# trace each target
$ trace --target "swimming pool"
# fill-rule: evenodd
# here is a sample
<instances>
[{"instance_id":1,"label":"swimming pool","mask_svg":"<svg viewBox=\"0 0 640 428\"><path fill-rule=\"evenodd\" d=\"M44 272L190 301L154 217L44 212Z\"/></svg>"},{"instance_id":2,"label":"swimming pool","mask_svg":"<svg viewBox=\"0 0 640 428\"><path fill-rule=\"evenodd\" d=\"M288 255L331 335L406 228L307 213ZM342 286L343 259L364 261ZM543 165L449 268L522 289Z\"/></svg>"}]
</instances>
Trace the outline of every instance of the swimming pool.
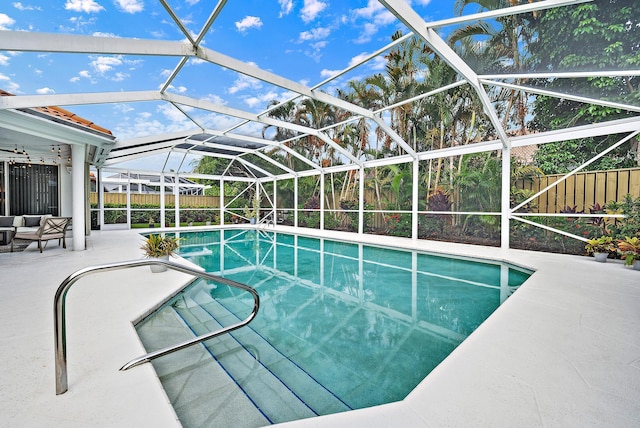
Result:
<instances>
[{"instance_id":1,"label":"swimming pool","mask_svg":"<svg viewBox=\"0 0 640 428\"><path fill-rule=\"evenodd\" d=\"M229 335L208 341L205 346L197 346L154 361L154 366L181 421L186 427L223 419L235 426L256 426L367 407L401 400L436 366L495 310L532 272L514 265L271 232L232 229L224 231L181 233L180 255L208 271L255 287L261 298L261 311L251 324ZM137 326L141 339L149 351L238 321L250 312L254 301L240 291L206 281L196 281Z\"/></svg>"}]
</instances>

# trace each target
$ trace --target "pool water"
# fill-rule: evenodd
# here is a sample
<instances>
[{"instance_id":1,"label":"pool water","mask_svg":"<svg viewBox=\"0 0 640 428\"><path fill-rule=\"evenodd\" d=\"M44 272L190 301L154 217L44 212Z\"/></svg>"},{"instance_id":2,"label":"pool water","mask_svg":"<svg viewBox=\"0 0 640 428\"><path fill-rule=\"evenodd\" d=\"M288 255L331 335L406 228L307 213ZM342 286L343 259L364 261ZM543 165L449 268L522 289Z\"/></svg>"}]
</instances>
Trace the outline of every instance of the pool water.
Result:
<instances>
[{"instance_id":1,"label":"pool water","mask_svg":"<svg viewBox=\"0 0 640 428\"><path fill-rule=\"evenodd\" d=\"M230 380L244 404L237 409L254 408L257 417L243 426L255 426L373 406L401 400L495 310L532 272L513 265L271 232L235 229L224 231L182 233L179 255L213 273L255 287L261 297L261 308L254 322L227 336L210 340L200 347L221 370L215 377ZM191 334L202 334L236 322L250 314L253 302L248 293L208 281L198 280L137 326L143 342L149 351L179 340L166 332L178 330L157 321L170 316ZM162 364L166 356L153 362L182 422L193 420L195 425L212 416L182 415L190 406L185 397L170 397L185 394L182 381L176 383L176 377L185 378L180 362ZM189 396L218 403L229 390L213 392L205 388L200 392L190 392ZM242 426L242 422L226 420L236 426ZM212 374L198 376L200 382Z\"/></svg>"}]
</instances>

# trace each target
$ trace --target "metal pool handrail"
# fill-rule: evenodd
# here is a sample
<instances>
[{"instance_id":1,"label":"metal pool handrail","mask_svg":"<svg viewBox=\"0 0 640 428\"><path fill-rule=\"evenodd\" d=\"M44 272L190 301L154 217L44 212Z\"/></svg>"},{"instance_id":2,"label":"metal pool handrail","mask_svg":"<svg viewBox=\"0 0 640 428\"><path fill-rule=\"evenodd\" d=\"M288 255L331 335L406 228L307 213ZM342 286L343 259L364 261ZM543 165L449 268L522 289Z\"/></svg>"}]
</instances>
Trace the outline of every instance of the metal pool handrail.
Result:
<instances>
[{"instance_id":1,"label":"metal pool handrail","mask_svg":"<svg viewBox=\"0 0 640 428\"><path fill-rule=\"evenodd\" d=\"M217 331L208 333L169 347L141 356L126 363L120 370L126 370L157 358L209 339L232 331L248 324L255 318L259 309L259 297L255 289L247 285L221 277L180 264L174 262L155 259L141 259L101 265L84 268L73 273L64 280L57 289L54 300L55 367L56 389L56 395L64 394L68 389L67 374L65 302L67 292L76 281L87 275L104 271L118 270L142 266L161 265L171 269L203 278L212 280L222 284L250 292L254 300L254 306L250 315L244 320Z\"/></svg>"}]
</instances>

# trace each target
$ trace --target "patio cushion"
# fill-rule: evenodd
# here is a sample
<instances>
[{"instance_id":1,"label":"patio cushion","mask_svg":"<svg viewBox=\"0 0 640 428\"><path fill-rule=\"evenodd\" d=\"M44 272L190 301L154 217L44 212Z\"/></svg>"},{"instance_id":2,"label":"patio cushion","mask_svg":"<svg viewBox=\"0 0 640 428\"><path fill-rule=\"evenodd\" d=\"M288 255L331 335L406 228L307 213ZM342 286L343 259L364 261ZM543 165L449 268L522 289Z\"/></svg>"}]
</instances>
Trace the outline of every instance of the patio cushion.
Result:
<instances>
[{"instance_id":1,"label":"patio cushion","mask_svg":"<svg viewBox=\"0 0 640 428\"><path fill-rule=\"evenodd\" d=\"M41 216L24 216L24 227L36 227L40 226L41 218Z\"/></svg>"},{"instance_id":2,"label":"patio cushion","mask_svg":"<svg viewBox=\"0 0 640 428\"><path fill-rule=\"evenodd\" d=\"M14 217L15 216L0 216L0 227L13 227Z\"/></svg>"}]
</instances>

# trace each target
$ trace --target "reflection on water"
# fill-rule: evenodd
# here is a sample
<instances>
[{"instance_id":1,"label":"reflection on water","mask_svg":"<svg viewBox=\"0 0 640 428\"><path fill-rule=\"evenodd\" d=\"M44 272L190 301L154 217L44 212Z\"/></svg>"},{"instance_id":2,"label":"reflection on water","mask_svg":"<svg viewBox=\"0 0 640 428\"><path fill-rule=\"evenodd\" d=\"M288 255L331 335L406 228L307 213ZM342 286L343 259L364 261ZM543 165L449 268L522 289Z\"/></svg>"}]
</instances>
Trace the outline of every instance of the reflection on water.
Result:
<instances>
[{"instance_id":1,"label":"reflection on water","mask_svg":"<svg viewBox=\"0 0 640 428\"><path fill-rule=\"evenodd\" d=\"M402 399L462 341L488 317L532 273L511 265L333 241L270 232L232 230L223 232L182 232L180 255L211 272L256 287L262 303L259 313L246 332L234 336L239 343L257 350L262 366L279 379L286 379L294 369L305 375L296 376L299 386L287 384L287 388L302 398L309 382L318 383L336 403L316 402L317 392L302 401L317 415L387 403ZM175 307L181 298L196 302L210 312L216 311L219 324L227 325L248 314L252 306L252 299L241 291L201 280L173 300ZM213 298L211 304L203 301L203 295ZM268 416L273 421L279 418Z\"/></svg>"}]
</instances>

